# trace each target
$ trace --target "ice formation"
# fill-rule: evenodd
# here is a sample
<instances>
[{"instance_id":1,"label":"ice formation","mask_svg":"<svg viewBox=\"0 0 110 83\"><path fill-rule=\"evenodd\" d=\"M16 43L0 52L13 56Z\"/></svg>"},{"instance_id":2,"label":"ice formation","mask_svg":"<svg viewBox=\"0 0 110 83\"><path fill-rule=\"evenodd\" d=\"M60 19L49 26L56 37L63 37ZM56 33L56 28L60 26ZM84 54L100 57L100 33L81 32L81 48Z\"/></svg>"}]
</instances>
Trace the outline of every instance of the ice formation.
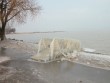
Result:
<instances>
[{"instance_id":1,"label":"ice formation","mask_svg":"<svg viewBox=\"0 0 110 83\"><path fill-rule=\"evenodd\" d=\"M38 60L43 61L49 61L57 59L63 57L69 58L73 58L77 56L79 51L80 51L81 47L80 42L78 40L70 39L60 39L56 38L52 39L44 38L43 40L42 38L39 42L38 47L38 53L31 58L35 60L36 60L40 61Z\"/></svg>"},{"instance_id":2,"label":"ice formation","mask_svg":"<svg viewBox=\"0 0 110 83\"><path fill-rule=\"evenodd\" d=\"M94 50L96 49L86 48L81 49L85 52L93 53L97 50Z\"/></svg>"}]
</instances>

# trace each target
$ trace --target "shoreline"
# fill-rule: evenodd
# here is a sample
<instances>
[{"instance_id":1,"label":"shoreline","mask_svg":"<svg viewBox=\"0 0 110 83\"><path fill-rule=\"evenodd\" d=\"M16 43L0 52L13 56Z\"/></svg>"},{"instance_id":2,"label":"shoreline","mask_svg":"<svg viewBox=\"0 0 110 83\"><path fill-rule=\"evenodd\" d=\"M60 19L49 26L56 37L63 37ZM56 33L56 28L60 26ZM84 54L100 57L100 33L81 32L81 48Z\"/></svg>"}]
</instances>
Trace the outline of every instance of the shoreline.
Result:
<instances>
[{"instance_id":1,"label":"shoreline","mask_svg":"<svg viewBox=\"0 0 110 83\"><path fill-rule=\"evenodd\" d=\"M85 52L82 53L76 57L72 59L68 59L64 58L64 57L59 60L59 61L68 60L68 61L77 63L92 67L104 69L110 70L110 56L107 55L96 54L88 53L83 53ZM8 40L1 41L0 43L0 47L5 48L9 48L19 50L22 52L24 52L30 54L31 56L37 54L37 50L38 44L31 43L17 40L6 39ZM105 57L107 56L108 58ZM55 61L57 60L52 60ZM39 61L34 61L37 62ZM52 62L51 60L50 62Z\"/></svg>"},{"instance_id":2,"label":"shoreline","mask_svg":"<svg viewBox=\"0 0 110 83\"><path fill-rule=\"evenodd\" d=\"M55 33L66 32L64 31L48 31L44 32L17 32L8 34L6 35L17 34L29 34L42 33Z\"/></svg>"},{"instance_id":3,"label":"shoreline","mask_svg":"<svg viewBox=\"0 0 110 83\"><path fill-rule=\"evenodd\" d=\"M7 39L5 40L0 42L0 47L6 48L10 48L15 49L28 53L35 54L37 51L37 44L28 42L24 42L23 40L17 40L13 39L15 40L11 39Z\"/></svg>"}]
</instances>

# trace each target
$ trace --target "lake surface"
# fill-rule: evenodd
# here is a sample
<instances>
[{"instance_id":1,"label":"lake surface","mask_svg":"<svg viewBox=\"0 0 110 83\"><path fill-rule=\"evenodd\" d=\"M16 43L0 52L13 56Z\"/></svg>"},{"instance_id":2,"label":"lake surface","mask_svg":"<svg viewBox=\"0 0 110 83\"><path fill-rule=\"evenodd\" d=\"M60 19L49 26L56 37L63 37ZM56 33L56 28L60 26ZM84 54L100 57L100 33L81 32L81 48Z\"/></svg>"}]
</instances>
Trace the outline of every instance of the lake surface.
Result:
<instances>
[{"instance_id":1,"label":"lake surface","mask_svg":"<svg viewBox=\"0 0 110 83\"><path fill-rule=\"evenodd\" d=\"M110 36L110 31L108 30L103 30L101 31L78 31L68 32L64 32L48 33L42 33L26 34L11 34L6 36L9 38L13 38L26 41L31 42L37 42L42 38L71 38L80 40L83 48L91 48L97 50L95 51L103 54L107 54L110 55L110 39L109 34Z\"/></svg>"},{"instance_id":2,"label":"lake surface","mask_svg":"<svg viewBox=\"0 0 110 83\"><path fill-rule=\"evenodd\" d=\"M105 70L97 68L90 67L75 63L67 61L58 62L56 61L49 63L41 63L35 62L28 60L31 56L27 54L17 50L13 49L0 48L0 56L8 56L12 58L12 59L9 63L5 64L5 66L10 67L12 67L17 70L17 73L13 75L7 79L3 81L4 80L0 80L0 83L110 83L110 70Z\"/></svg>"}]
</instances>

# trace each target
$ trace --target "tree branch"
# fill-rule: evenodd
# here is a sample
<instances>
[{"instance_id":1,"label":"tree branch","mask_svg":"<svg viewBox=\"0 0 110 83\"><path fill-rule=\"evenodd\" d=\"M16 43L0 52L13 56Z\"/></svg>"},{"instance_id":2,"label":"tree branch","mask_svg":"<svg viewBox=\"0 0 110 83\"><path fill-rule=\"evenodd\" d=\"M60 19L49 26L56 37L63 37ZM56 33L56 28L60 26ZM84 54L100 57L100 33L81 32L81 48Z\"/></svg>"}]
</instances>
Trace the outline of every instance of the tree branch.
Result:
<instances>
[{"instance_id":1,"label":"tree branch","mask_svg":"<svg viewBox=\"0 0 110 83\"><path fill-rule=\"evenodd\" d=\"M11 20L12 19L22 11L18 11L18 12L8 19L7 18L7 22Z\"/></svg>"}]
</instances>

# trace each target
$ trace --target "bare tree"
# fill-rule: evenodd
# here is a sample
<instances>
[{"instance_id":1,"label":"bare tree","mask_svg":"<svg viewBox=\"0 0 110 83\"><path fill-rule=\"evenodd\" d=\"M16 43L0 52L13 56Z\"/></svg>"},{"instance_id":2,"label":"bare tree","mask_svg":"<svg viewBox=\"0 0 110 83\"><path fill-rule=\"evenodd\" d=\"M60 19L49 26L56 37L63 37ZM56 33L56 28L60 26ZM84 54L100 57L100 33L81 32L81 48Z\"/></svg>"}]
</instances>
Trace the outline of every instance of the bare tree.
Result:
<instances>
[{"instance_id":1,"label":"bare tree","mask_svg":"<svg viewBox=\"0 0 110 83\"><path fill-rule=\"evenodd\" d=\"M34 0L0 0L0 17L1 31L0 36L1 34L1 40L4 40L5 36L5 28L8 22L12 22L11 21L20 23L24 23L26 19L27 16L29 15L36 16L36 13L37 15L40 9L41 9L39 5L38 7L38 3L37 5Z\"/></svg>"}]
</instances>

